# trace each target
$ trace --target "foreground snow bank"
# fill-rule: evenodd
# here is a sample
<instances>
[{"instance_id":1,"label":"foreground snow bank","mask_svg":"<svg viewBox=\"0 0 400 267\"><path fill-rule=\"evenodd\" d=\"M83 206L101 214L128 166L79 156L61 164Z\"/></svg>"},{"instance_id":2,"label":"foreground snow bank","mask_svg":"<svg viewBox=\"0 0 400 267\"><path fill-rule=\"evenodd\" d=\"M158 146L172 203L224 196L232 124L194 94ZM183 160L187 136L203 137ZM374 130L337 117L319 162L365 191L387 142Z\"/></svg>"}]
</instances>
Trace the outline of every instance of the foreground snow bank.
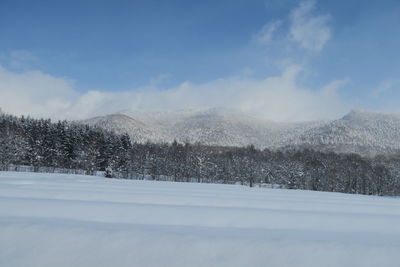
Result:
<instances>
[{"instance_id":1,"label":"foreground snow bank","mask_svg":"<svg viewBox=\"0 0 400 267\"><path fill-rule=\"evenodd\" d=\"M230 266L398 266L400 246L400 199L317 192L251 188L233 185L196 184L108 179L88 176L0 172L0 266L85 266Z\"/></svg>"}]
</instances>

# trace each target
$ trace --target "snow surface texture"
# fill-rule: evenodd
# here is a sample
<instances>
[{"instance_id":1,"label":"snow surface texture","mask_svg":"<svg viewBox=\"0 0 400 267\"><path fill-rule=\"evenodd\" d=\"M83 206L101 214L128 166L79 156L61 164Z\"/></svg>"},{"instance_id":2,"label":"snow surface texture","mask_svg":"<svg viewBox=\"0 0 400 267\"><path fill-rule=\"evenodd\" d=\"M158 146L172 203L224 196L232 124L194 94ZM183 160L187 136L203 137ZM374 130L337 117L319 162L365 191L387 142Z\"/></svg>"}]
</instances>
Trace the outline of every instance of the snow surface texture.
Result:
<instances>
[{"instance_id":1,"label":"snow surface texture","mask_svg":"<svg viewBox=\"0 0 400 267\"><path fill-rule=\"evenodd\" d=\"M238 185L197 184L109 179L97 177L67 175L0 172L0 266L58 266L97 266L192 266L308 266L353 266L399 266L400 236L400 199L318 192L243 187Z\"/></svg>"},{"instance_id":2,"label":"snow surface texture","mask_svg":"<svg viewBox=\"0 0 400 267\"><path fill-rule=\"evenodd\" d=\"M117 114L94 118L82 122L90 125L94 125L121 133L128 133L134 141L143 143L147 141L158 142L171 142L175 140L182 142L188 141L192 143L198 142L210 145L237 146L246 146L252 144L260 148L268 148L272 149L281 148L311 147L315 149L349 153L351 152L373 157L376 153L393 153L400 149L400 114L385 114L359 110L354 110L342 118L337 120L324 122L286 123L273 122L255 118L235 110L220 108L210 108L212 109L185 110L158 112L123 112L127 115Z\"/></svg>"}]
</instances>

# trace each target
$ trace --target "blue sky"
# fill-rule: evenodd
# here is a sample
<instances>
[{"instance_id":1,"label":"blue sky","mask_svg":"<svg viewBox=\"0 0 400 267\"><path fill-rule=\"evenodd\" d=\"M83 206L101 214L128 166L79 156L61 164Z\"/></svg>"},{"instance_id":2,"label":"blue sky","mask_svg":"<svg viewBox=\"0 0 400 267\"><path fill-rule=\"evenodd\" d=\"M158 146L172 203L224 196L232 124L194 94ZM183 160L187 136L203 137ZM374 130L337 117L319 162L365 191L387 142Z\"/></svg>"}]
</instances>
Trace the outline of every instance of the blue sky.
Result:
<instances>
[{"instance_id":1,"label":"blue sky","mask_svg":"<svg viewBox=\"0 0 400 267\"><path fill-rule=\"evenodd\" d=\"M167 109L209 106L230 106L273 120L301 120L324 119L338 117L354 107L392 112L400 111L398 104L400 97L400 2L395 0L371 1L352 0L344 1L240 0L218 1L37 1L1 0L0 8L0 107L11 113L62 118L78 118L129 109Z\"/></svg>"}]
</instances>

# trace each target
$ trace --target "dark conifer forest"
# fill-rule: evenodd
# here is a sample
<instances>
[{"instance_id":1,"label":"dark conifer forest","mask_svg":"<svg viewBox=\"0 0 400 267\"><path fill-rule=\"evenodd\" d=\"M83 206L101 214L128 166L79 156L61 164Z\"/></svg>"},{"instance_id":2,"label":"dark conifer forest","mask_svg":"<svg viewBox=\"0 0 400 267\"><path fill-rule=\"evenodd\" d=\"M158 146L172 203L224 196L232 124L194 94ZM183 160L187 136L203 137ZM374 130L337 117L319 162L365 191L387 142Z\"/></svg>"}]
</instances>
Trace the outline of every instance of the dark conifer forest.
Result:
<instances>
[{"instance_id":1,"label":"dark conifer forest","mask_svg":"<svg viewBox=\"0 0 400 267\"><path fill-rule=\"evenodd\" d=\"M307 149L274 151L257 149L253 146L243 147L220 147L197 144L164 143L160 144L150 143L141 144L132 142L127 134L119 135L99 128L66 121L53 122L49 120L18 117L2 114L0 118L0 170L18 170L22 166L28 166L35 172L44 171L51 172L60 171L93 175L102 172L108 177L135 179L167 180L181 182L226 183L237 183L250 186L263 186L294 189L300 189L374 195L400 195L400 155L383 155L372 158L363 157L357 154L338 154L331 152L323 152Z\"/></svg>"}]
</instances>

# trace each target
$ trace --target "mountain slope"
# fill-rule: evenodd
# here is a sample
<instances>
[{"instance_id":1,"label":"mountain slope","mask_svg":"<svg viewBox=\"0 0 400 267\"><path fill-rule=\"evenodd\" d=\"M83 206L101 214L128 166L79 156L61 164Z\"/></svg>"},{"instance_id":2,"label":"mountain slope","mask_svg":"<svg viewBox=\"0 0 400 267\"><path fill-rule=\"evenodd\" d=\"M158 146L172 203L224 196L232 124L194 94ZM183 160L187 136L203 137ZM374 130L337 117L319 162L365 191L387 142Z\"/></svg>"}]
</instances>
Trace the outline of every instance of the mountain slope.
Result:
<instances>
[{"instance_id":1,"label":"mountain slope","mask_svg":"<svg viewBox=\"0 0 400 267\"><path fill-rule=\"evenodd\" d=\"M400 115L378 113L359 110L354 110L339 120L323 122L287 123L272 122L253 117L235 110L220 108L196 109L156 112L128 112L90 119L82 122L92 125L96 125L120 133L128 132L135 142L171 142L175 140L182 142L199 142L210 145L233 146L246 146L252 144L257 147L274 149L281 148L300 148L309 147L315 149L349 153L353 152L365 155L374 155L378 153L391 153L400 149Z\"/></svg>"},{"instance_id":2,"label":"mountain slope","mask_svg":"<svg viewBox=\"0 0 400 267\"><path fill-rule=\"evenodd\" d=\"M258 146L263 146L262 141L265 137L265 122L233 111L221 109L211 109L209 110L199 111L173 124L173 127L170 128L170 132L176 139L181 141L198 142L214 145L237 146L245 146L250 144L254 144Z\"/></svg>"},{"instance_id":3,"label":"mountain slope","mask_svg":"<svg viewBox=\"0 0 400 267\"><path fill-rule=\"evenodd\" d=\"M133 141L136 142L156 141L160 138L157 133L152 130L149 126L142 122L134 119L126 115L120 114L112 114L110 115L97 117L86 120L80 122L88 125L100 127L107 130L113 131L120 134L124 133L128 133Z\"/></svg>"},{"instance_id":4,"label":"mountain slope","mask_svg":"<svg viewBox=\"0 0 400 267\"><path fill-rule=\"evenodd\" d=\"M373 155L377 153L382 153L393 152L400 149L400 116L396 114L385 114L360 110L353 110L342 118L308 130L299 136L291 140L288 145L300 145L304 146L308 145L312 147L323 147L330 150L338 152L353 152L361 154L366 154Z\"/></svg>"}]
</instances>

